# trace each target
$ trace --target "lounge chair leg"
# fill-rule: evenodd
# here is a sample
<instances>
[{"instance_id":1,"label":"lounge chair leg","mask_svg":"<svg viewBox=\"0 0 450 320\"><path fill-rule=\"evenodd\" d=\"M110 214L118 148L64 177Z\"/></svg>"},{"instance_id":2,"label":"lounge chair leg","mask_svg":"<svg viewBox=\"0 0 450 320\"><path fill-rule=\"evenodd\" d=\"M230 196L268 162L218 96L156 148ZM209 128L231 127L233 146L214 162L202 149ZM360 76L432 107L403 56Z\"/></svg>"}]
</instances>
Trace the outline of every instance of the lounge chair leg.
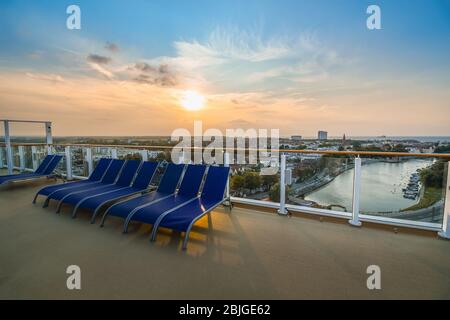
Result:
<instances>
[{"instance_id":1,"label":"lounge chair leg","mask_svg":"<svg viewBox=\"0 0 450 320\"><path fill-rule=\"evenodd\" d=\"M101 222L99 227L102 227L100 228L104 227L104 224L109 211L109 210L110 209L106 210L102 217Z\"/></svg>"},{"instance_id":2,"label":"lounge chair leg","mask_svg":"<svg viewBox=\"0 0 450 320\"><path fill-rule=\"evenodd\" d=\"M158 226L154 225L153 225L151 233L151 236L150 241L154 242L155 241L156 241L157 234L158 228Z\"/></svg>"},{"instance_id":3,"label":"lounge chair leg","mask_svg":"<svg viewBox=\"0 0 450 320\"><path fill-rule=\"evenodd\" d=\"M128 233L128 229L129 223L131 221L127 220L124 222L124 225L122 233L124 234Z\"/></svg>"},{"instance_id":4,"label":"lounge chair leg","mask_svg":"<svg viewBox=\"0 0 450 320\"><path fill-rule=\"evenodd\" d=\"M60 201L57 206L56 211L56 213L60 213L61 208L63 203L64 202Z\"/></svg>"},{"instance_id":5,"label":"lounge chair leg","mask_svg":"<svg viewBox=\"0 0 450 320\"><path fill-rule=\"evenodd\" d=\"M189 240L190 230L190 229L189 227L185 234L184 240L183 241L182 250L186 250L187 249L187 245Z\"/></svg>"},{"instance_id":6,"label":"lounge chair leg","mask_svg":"<svg viewBox=\"0 0 450 320\"><path fill-rule=\"evenodd\" d=\"M80 202L76 204L75 208L73 208L72 213L72 217L74 220L77 216L77 213L78 209L80 206L81 202Z\"/></svg>"},{"instance_id":7,"label":"lounge chair leg","mask_svg":"<svg viewBox=\"0 0 450 320\"><path fill-rule=\"evenodd\" d=\"M43 207L44 208L48 207L50 199L49 200L48 196L44 202Z\"/></svg>"},{"instance_id":8,"label":"lounge chair leg","mask_svg":"<svg viewBox=\"0 0 450 320\"><path fill-rule=\"evenodd\" d=\"M38 196L38 194L36 194L32 202L34 205L36 202L36 200Z\"/></svg>"},{"instance_id":9,"label":"lounge chair leg","mask_svg":"<svg viewBox=\"0 0 450 320\"><path fill-rule=\"evenodd\" d=\"M93 224L95 223L95 220L98 213L100 209L100 207L96 208L92 216L90 223Z\"/></svg>"}]
</instances>

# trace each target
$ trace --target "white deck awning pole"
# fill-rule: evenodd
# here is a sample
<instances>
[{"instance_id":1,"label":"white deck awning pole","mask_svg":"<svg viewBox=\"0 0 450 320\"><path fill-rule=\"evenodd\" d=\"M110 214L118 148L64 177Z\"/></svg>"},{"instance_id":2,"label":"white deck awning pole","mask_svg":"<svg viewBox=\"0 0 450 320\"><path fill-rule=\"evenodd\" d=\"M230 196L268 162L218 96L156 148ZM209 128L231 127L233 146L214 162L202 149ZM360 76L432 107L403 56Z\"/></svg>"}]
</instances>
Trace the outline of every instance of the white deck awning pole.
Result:
<instances>
[{"instance_id":1,"label":"white deck awning pole","mask_svg":"<svg viewBox=\"0 0 450 320\"><path fill-rule=\"evenodd\" d=\"M443 219L442 230L437 234L441 237L446 239L450 239L450 161L448 162L447 163L447 174L445 194L444 214Z\"/></svg>"},{"instance_id":2,"label":"white deck awning pole","mask_svg":"<svg viewBox=\"0 0 450 320\"><path fill-rule=\"evenodd\" d=\"M12 174L13 172L13 163L12 148L11 144L9 126L9 122L8 120L4 120L4 131L6 150L6 158L7 162L8 174Z\"/></svg>"},{"instance_id":3,"label":"white deck awning pole","mask_svg":"<svg viewBox=\"0 0 450 320\"><path fill-rule=\"evenodd\" d=\"M354 174L353 185L352 211L352 219L348 222L353 226L357 226L357 227L361 226L361 222L359 221L360 201L361 179L361 158L358 156L355 160Z\"/></svg>"},{"instance_id":4,"label":"white deck awning pole","mask_svg":"<svg viewBox=\"0 0 450 320\"><path fill-rule=\"evenodd\" d=\"M283 154L282 153L281 158L280 171L281 169L280 176L280 206L278 212L281 215L287 215L288 213L285 206L286 204L286 181L285 177L286 171L286 156L287 155Z\"/></svg>"},{"instance_id":5,"label":"white deck awning pole","mask_svg":"<svg viewBox=\"0 0 450 320\"><path fill-rule=\"evenodd\" d=\"M52 129L52 123L50 122L45 122L46 140L46 141L48 152L49 155L53 153L53 149L52 148L53 144Z\"/></svg>"}]
</instances>

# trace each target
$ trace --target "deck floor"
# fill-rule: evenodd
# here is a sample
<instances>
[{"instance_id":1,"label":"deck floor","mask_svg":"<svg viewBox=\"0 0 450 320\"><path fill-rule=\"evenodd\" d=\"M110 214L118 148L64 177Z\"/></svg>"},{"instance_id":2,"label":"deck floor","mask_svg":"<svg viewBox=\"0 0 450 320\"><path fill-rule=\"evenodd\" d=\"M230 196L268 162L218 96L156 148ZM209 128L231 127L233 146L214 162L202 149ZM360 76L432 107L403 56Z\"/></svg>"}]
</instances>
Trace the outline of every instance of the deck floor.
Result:
<instances>
[{"instance_id":1,"label":"deck floor","mask_svg":"<svg viewBox=\"0 0 450 320\"><path fill-rule=\"evenodd\" d=\"M187 252L181 250L182 236L167 230L160 232L156 243L149 243L150 226L133 225L129 234L121 234L122 220L111 218L103 229L90 224L88 213L81 213L77 219L72 219L66 207L60 215L54 214L55 204L45 209L41 208L42 198L37 205L30 204L34 193L45 184L54 182L44 180L36 183L20 183L0 189L0 299L98 298L179 299L345 299L355 298L368 299L450 298L450 242L437 238L392 232L368 228L355 228L342 224L293 217L289 218L242 208L234 208L231 213L226 208L220 208L201 220L193 230ZM68 290L66 286L66 267L74 264L81 267L82 290ZM368 290L366 286L366 267L373 264L381 266L381 290Z\"/></svg>"}]
</instances>

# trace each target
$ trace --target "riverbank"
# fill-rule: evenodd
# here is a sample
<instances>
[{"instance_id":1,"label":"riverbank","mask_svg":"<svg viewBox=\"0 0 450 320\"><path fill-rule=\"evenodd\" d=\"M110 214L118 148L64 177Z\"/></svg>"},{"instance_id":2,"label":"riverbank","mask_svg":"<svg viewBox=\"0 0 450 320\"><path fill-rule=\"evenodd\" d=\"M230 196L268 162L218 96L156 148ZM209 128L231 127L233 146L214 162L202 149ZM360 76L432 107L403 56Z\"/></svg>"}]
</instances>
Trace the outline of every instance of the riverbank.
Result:
<instances>
[{"instance_id":1,"label":"riverbank","mask_svg":"<svg viewBox=\"0 0 450 320\"><path fill-rule=\"evenodd\" d=\"M422 195L421 195L418 203L409 207L400 210L400 212L411 211L427 208L433 205L442 199L442 192L443 192L442 188L426 187L424 187L424 190Z\"/></svg>"}]
</instances>

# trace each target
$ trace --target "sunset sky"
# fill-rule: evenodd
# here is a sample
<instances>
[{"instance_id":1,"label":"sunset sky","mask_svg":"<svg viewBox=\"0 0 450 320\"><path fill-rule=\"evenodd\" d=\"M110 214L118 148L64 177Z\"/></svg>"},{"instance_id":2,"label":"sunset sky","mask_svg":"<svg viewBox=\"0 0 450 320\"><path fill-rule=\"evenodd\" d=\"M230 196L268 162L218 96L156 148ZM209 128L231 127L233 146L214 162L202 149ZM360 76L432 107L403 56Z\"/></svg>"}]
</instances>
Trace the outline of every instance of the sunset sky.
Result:
<instances>
[{"instance_id":1,"label":"sunset sky","mask_svg":"<svg viewBox=\"0 0 450 320\"><path fill-rule=\"evenodd\" d=\"M327 1L205 0L155 1L4 1L0 1L0 118L54 121L54 135L170 135L175 128L192 129L194 120L203 120L205 128L279 128L282 135L315 136L320 129L327 130L331 136L392 135L450 135L450 1ZM81 30L67 30L66 25L66 7L75 3L81 7ZM367 30L366 25L368 4L378 4L381 8L382 30Z\"/></svg>"}]
</instances>

